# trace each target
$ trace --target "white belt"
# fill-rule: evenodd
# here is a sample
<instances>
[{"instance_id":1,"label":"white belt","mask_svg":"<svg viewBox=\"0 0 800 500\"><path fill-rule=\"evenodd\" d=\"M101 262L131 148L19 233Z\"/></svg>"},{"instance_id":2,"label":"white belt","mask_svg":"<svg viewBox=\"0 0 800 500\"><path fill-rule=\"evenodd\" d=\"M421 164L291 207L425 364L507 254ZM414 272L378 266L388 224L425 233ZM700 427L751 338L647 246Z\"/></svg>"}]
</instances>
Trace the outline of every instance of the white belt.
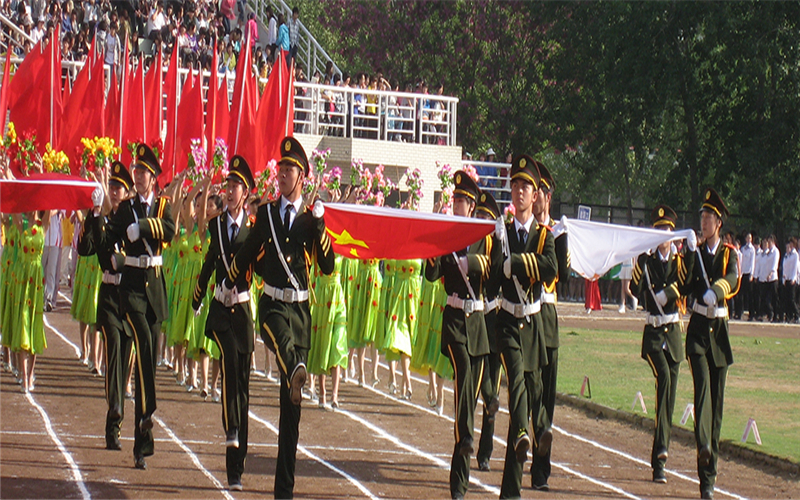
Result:
<instances>
[{"instance_id":1,"label":"white belt","mask_svg":"<svg viewBox=\"0 0 800 500\"><path fill-rule=\"evenodd\" d=\"M539 300L529 304L518 304L503 298L501 301L501 308L517 318L521 318L534 315L540 312L541 308L541 304Z\"/></svg>"},{"instance_id":2,"label":"white belt","mask_svg":"<svg viewBox=\"0 0 800 500\"><path fill-rule=\"evenodd\" d=\"M676 323L680 321L680 317L678 313L676 313L661 315L655 315L648 313L646 319L646 323L651 326L656 327L660 327L669 324Z\"/></svg>"},{"instance_id":3,"label":"white belt","mask_svg":"<svg viewBox=\"0 0 800 500\"><path fill-rule=\"evenodd\" d=\"M296 290L292 288L279 289L271 286L265 283L264 286L264 294L275 300L287 303L306 302L310 296L308 290Z\"/></svg>"},{"instance_id":4,"label":"white belt","mask_svg":"<svg viewBox=\"0 0 800 500\"><path fill-rule=\"evenodd\" d=\"M692 311L704 316L710 319L721 318L728 318L728 311L726 307L705 306L695 301L691 306Z\"/></svg>"},{"instance_id":5,"label":"white belt","mask_svg":"<svg viewBox=\"0 0 800 500\"><path fill-rule=\"evenodd\" d=\"M130 267L141 268L143 269L152 267L161 266L163 265L163 261L162 256L157 256L141 255L143 256L136 257L126 256L125 261L125 265Z\"/></svg>"},{"instance_id":6,"label":"white belt","mask_svg":"<svg viewBox=\"0 0 800 500\"><path fill-rule=\"evenodd\" d=\"M494 311L498 308L499 304L498 298L495 298L490 301L484 301L484 310L488 312L489 311Z\"/></svg>"},{"instance_id":7,"label":"white belt","mask_svg":"<svg viewBox=\"0 0 800 500\"><path fill-rule=\"evenodd\" d=\"M102 277L102 283L106 284L115 285L119 285L121 280L122 274L113 274L108 271L104 271Z\"/></svg>"},{"instance_id":8,"label":"white belt","mask_svg":"<svg viewBox=\"0 0 800 500\"><path fill-rule=\"evenodd\" d=\"M477 312L483 311L485 306L482 300L467 300L459 298L457 295L451 295L447 297L446 304L447 305L456 309L462 310L468 315Z\"/></svg>"},{"instance_id":9,"label":"white belt","mask_svg":"<svg viewBox=\"0 0 800 500\"><path fill-rule=\"evenodd\" d=\"M250 301L250 291L244 291L235 295L231 294L225 294L221 286L217 285L215 288L214 295L215 299L221 303L226 307L231 307L234 305Z\"/></svg>"},{"instance_id":10,"label":"white belt","mask_svg":"<svg viewBox=\"0 0 800 500\"><path fill-rule=\"evenodd\" d=\"M557 294L553 293L542 292L541 297L541 302L547 304L556 304L556 295Z\"/></svg>"}]
</instances>

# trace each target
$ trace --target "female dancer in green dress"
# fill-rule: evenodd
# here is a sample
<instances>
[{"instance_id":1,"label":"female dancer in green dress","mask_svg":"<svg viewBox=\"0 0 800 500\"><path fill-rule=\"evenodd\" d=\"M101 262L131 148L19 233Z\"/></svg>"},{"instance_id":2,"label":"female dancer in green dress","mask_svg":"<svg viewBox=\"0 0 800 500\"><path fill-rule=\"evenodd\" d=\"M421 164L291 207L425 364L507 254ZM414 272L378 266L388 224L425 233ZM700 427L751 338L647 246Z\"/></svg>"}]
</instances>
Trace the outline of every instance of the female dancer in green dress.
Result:
<instances>
[{"instance_id":1,"label":"female dancer in green dress","mask_svg":"<svg viewBox=\"0 0 800 500\"><path fill-rule=\"evenodd\" d=\"M420 296L421 278L421 260L401 260L397 261L386 261L387 272L394 272L392 287L387 290L387 303L383 343L381 347L390 366L390 376L389 393L398 394L396 379L397 361L401 361L403 384L399 392L401 398L410 399L412 394L410 371L410 361L416 332L417 314Z\"/></svg>"},{"instance_id":2,"label":"female dancer in green dress","mask_svg":"<svg viewBox=\"0 0 800 500\"><path fill-rule=\"evenodd\" d=\"M102 353L100 336L95 327L98 301L97 296L102 279L102 272L96 255L87 256L78 256L73 287L71 310L72 317L78 321L81 340L81 363L89 367L95 375L100 375L100 370L102 363ZM77 212L79 226L76 225L75 231L82 231L85 216L84 212Z\"/></svg>"}]
</instances>

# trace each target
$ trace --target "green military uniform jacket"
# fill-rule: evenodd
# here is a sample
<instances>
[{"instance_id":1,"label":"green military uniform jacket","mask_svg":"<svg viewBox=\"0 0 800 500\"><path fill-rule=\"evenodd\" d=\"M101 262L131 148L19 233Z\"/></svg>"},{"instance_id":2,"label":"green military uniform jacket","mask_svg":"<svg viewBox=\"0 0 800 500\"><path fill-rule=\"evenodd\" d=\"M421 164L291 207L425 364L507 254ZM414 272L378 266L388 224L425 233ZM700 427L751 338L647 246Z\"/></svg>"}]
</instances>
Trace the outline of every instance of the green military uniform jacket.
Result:
<instances>
[{"instance_id":1,"label":"green military uniform jacket","mask_svg":"<svg viewBox=\"0 0 800 500\"><path fill-rule=\"evenodd\" d=\"M210 244L194 290L192 306L196 311L204 299L210 278L214 273L216 285L221 286L228 275L228 270L237 252L241 249L250 233L253 224L246 214L243 215L242 226L238 231L233 242L231 242L228 228L228 212L226 211L209 221ZM208 305L209 309L205 329L206 336L215 341L212 331L218 333L232 331L237 351L241 353L251 353L254 349L253 323L252 310L249 301L236 304L229 308L216 299L212 299ZM238 293L251 290L252 266L246 272L238 274L234 284Z\"/></svg>"},{"instance_id":2,"label":"green military uniform jacket","mask_svg":"<svg viewBox=\"0 0 800 500\"><path fill-rule=\"evenodd\" d=\"M644 307L650 315L659 316L662 310L665 315L679 313L678 301L680 297L679 284L679 275L686 276L686 269L683 255L670 252L666 262L662 261L657 249L652 255L643 254L638 257L632 273L631 292L638 297L644 290ZM678 363L683 359L681 327L679 322L656 327L650 324L645 325L642 343L641 355L645 360L647 354L660 351L665 349L671 362ZM660 310L653 296L662 291L666 292L667 302Z\"/></svg>"},{"instance_id":3,"label":"green military uniform jacket","mask_svg":"<svg viewBox=\"0 0 800 500\"><path fill-rule=\"evenodd\" d=\"M535 219L525 243L520 240L513 221L506 226L511 256L511 275L517 277L524 295L530 303L541 299L542 283L554 279L558 273L554 239L551 231L546 226L538 224ZM498 348L501 352L507 348L520 349L524 354L524 371L533 371L547 364L546 344L541 314L535 314L528 318L517 318L507 311L500 309L497 314ZM501 265L499 271L501 278L503 297L513 303L522 304L522 298L518 297L513 280L505 277Z\"/></svg>"},{"instance_id":4,"label":"green military uniform jacket","mask_svg":"<svg viewBox=\"0 0 800 500\"><path fill-rule=\"evenodd\" d=\"M154 256L161 255L164 247L173 239L175 232L175 224L172 218L170 202L166 197L154 196L154 201L147 214L144 213L144 208L138 195L131 200L122 202L114 215L109 218L106 230L112 242L121 242L127 257L148 256L147 243ZM146 313L149 304L155 313L159 324L168 318L168 307L164 275L160 267L140 268L125 266L119 287L120 299L120 314L124 316L128 312ZM127 230L130 224L137 222L138 217L140 238L133 243L128 239Z\"/></svg>"},{"instance_id":5,"label":"green military uniform jacket","mask_svg":"<svg viewBox=\"0 0 800 500\"><path fill-rule=\"evenodd\" d=\"M708 288L698 254L702 256L710 287L716 294L718 308L726 307L726 301L731 298L738 292L740 284L738 255L733 247L719 242L713 256L708 250L705 244L700 245L697 252L686 252L686 281L683 285L688 296L687 307L691 309L694 302L704 307L702 298ZM722 367L732 364L733 359L729 336L728 317L710 319L693 311L687 330L686 345L686 356L697 354L705 355L710 349L716 367Z\"/></svg>"},{"instance_id":6,"label":"green military uniform jacket","mask_svg":"<svg viewBox=\"0 0 800 500\"><path fill-rule=\"evenodd\" d=\"M558 272L555 278L543 283L543 292L551 294L556 294L556 286L559 281L565 282L568 280L571 265L568 245L567 234L563 233L554 239L555 249L558 268ZM545 337L546 347L554 349L559 347L559 334L557 309L556 304L542 303L541 315ZM549 224L550 229L555 223L551 217Z\"/></svg>"},{"instance_id":7,"label":"green military uniform jacket","mask_svg":"<svg viewBox=\"0 0 800 500\"><path fill-rule=\"evenodd\" d=\"M277 239L287 265L296 278L301 290L309 290L309 268L315 259L322 274L330 275L334 271L335 259L330 238L326 233L323 218L315 219L308 207L296 216L288 232L280 218L280 199L260 206L256 218L256 222L232 262L225 285L230 288L237 282L242 271L246 271L263 251L262 264L255 269L262 277L266 285L281 289L292 288L291 281L279 259L270 227L268 206L271 206L271 214ZM280 314L285 316L288 324L293 326L294 346L309 349L311 327L309 302L285 303L263 295L260 302L260 307L267 305L271 314Z\"/></svg>"},{"instance_id":8,"label":"green military uniform jacket","mask_svg":"<svg viewBox=\"0 0 800 500\"><path fill-rule=\"evenodd\" d=\"M487 237L471 245L467 249L457 252L458 257L467 256L468 266L467 275L475 297L470 293L455 259L450 255L434 259L432 266L430 261L426 263L425 276L427 280L433 282L444 276L444 285L448 296L454 295L463 300L475 300L483 303L484 283L492 273L492 267L502 263L502 249L492 247L492 237ZM469 355L475 357L488 354L490 350L483 310L467 314L463 310L447 305L443 313L441 347L442 354L449 355L446 345L457 344L466 345Z\"/></svg>"}]
</instances>

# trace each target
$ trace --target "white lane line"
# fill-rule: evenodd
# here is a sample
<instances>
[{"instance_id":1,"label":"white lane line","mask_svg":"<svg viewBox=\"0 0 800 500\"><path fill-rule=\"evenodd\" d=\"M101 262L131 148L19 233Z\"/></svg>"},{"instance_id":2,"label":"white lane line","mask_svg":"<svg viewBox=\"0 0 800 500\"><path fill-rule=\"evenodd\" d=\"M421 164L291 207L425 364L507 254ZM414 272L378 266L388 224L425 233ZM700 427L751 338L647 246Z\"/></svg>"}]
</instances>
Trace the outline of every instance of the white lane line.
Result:
<instances>
[{"instance_id":1,"label":"white lane line","mask_svg":"<svg viewBox=\"0 0 800 500\"><path fill-rule=\"evenodd\" d=\"M44 325L51 330L62 340L67 344L72 347L76 354L76 358L80 358L81 351L77 345L73 343L68 339L58 330L51 325L48 320L46 314L43 313Z\"/></svg>"},{"instance_id":2,"label":"white lane line","mask_svg":"<svg viewBox=\"0 0 800 500\"><path fill-rule=\"evenodd\" d=\"M72 300L61 292L59 291L58 293L60 297L61 297L65 300L71 305L72 304Z\"/></svg>"},{"instance_id":3,"label":"white lane line","mask_svg":"<svg viewBox=\"0 0 800 500\"><path fill-rule=\"evenodd\" d=\"M553 429L560 433L584 443L588 444L609 453L623 457L636 463L649 468L651 464L645 461L621 451L608 447L597 442L569 432L554 425ZM695 484L699 484L699 480L674 471L665 469L665 471L679 478ZM746 500L746 498L719 488L715 486L714 491L721 494L740 500Z\"/></svg>"},{"instance_id":4,"label":"white lane line","mask_svg":"<svg viewBox=\"0 0 800 500\"><path fill-rule=\"evenodd\" d=\"M191 449L187 447L161 419L154 415L151 418L164 429L172 441L180 447L190 458L196 467L198 469L205 475L227 500L234 500L234 498L230 495L221 482L216 479L210 471L203 466L199 459Z\"/></svg>"},{"instance_id":5,"label":"white lane line","mask_svg":"<svg viewBox=\"0 0 800 500\"><path fill-rule=\"evenodd\" d=\"M574 470L563 464L555 462L551 462L551 466L597 485L633 500L641 500L641 499L611 484L589 477ZM446 415L441 415L429 409L405 400L399 400L381 391L374 388L365 386L366 389L398 402L418 409L424 412L430 413L449 422L453 423L454 419ZM493 440L505 448L506 442L494 435ZM475 434L480 434L479 430L475 429ZM498 489L497 494L500 494ZM472 483L472 476L470 480Z\"/></svg>"},{"instance_id":6,"label":"white lane line","mask_svg":"<svg viewBox=\"0 0 800 500\"><path fill-rule=\"evenodd\" d=\"M66 461L70 468L73 482L77 483L79 489L84 500L90 500L91 496L85 485L81 471L71 455L67 450L53 429L50 419L47 413L34 399L30 393L26 393L26 398L31 405L38 411L44 423L47 433Z\"/></svg>"},{"instance_id":7,"label":"white lane line","mask_svg":"<svg viewBox=\"0 0 800 500\"><path fill-rule=\"evenodd\" d=\"M308 448L298 444L297 449L299 451L304 455L328 468L335 473L343 477L360 491L365 496L372 500L379 500L376 496L360 482L352 476L328 462L310 452ZM262 424L273 433L277 435L279 434L278 428L269 422L261 418L251 411L249 411L249 417Z\"/></svg>"}]
</instances>

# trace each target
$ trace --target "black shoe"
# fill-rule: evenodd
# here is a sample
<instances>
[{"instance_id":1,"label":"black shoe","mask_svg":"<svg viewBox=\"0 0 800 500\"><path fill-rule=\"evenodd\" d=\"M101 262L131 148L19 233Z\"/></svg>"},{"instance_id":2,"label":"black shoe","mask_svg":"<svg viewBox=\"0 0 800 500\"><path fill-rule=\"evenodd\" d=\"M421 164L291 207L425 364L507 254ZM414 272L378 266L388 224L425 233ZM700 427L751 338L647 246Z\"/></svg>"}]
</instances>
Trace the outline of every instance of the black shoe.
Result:
<instances>
[{"instance_id":1,"label":"black shoe","mask_svg":"<svg viewBox=\"0 0 800 500\"><path fill-rule=\"evenodd\" d=\"M135 456L135 462L134 464L136 469L146 470L148 468L147 467L144 456Z\"/></svg>"},{"instance_id":2,"label":"black shoe","mask_svg":"<svg viewBox=\"0 0 800 500\"><path fill-rule=\"evenodd\" d=\"M290 380L290 396L291 402L295 405L300 405L302 401L302 389L305 383L307 376L307 371L305 365L301 363L295 367Z\"/></svg>"},{"instance_id":3,"label":"black shoe","mask_svg":"<svg viewBox=\"0 0 800 500\"><path fill-rule=\"evenodd\" d=\"M149 416L144 416L140 421L139 427L140 427L140 432L145 433L153 428L153 422L151 417Z\"/></svg>"},{"instance_id":4,"label":"black shoe","mask_svg":"<svg viewBox=\"0 0 800 500\"><path fill-rule=\"evenodd\" d=\"M481 460L483 461L479 461L478 466L479 470L482 471L486 472L490 471L490 464L488 460Z\"/></svg>"},{"instance_id":5,"label":"black shoe","mask_svg":"<svg viewBox=\"0 0 800 500\"><path fill-rule=\"evenodd\" d=\"M709 445L703 445L698 452L698 463L700 467L705 467L709 465L712 455L711 449Z\"/></svg>"},{"instance_id":6,"label":"black shoe","mask_svg":"<svg viewBox=\"0 0 800 500\"><path fill-rule=\"evenodd\" d=\"M494 422L496 414L499 410L500 402L498 397L494 397L486 407L485 409L489 422Z\"/></svg>"},{"instance_id":7,"label":"black shoe","mask_svg":"<svg viewBox=\"0 0 800 500\"><path fill-rule=\"evenodd\" d=\"M238 429L236 428L230 428L226 434L226 446L229 448L239 448Z\"/></svg>"},{"instance_id":8,"label":"black shoe","mask_svg":"<svg viewBox=\"0 0 800 500\"><path fill-rule=\"evenodd\" d=\"M550 491L549 486L546 482L544 483L539 485L532 483L532 488L537 491L549 492Z\"/></svg>"},{"instance_id":9,"label":"black shoe","mask_svg":"<svg viewBox=\"0 0 800 500\"><path fill-rule=\"evenodd\" d=\"M464 498L464 494L457 492L452 492L451 494L451 498L454 500L463 500Z\"/></svg>"},{"instance_id":10,"label":"black shoe","mask_svg":"<svg viewBox=\"0 0 800 500\"><path fill-rule=\"evenodd\" d=\"M240 478L233 478L229 480L229 490L234 491L242 491L243 489L242 483Z\"/></svg>"},{"instance_id":11,"label":"black shoe","mask_svg":"<svg viewBox=\"0 0 800 500\"><path fill-rule=\"evenodd\" d=\"M466 437L461 440L459 447L459 454L462 456L466 456L468 457L472 455L474 451L473 439L470 437Z\"/></svg>"},{"instance_id":12,"label":"black shoe","mask_svg":"<svg viewBox=\"0 0 800 500\"><path fill-rule=\"evenodd\" d=\"M663 470L657 470L659 471L654 470L653 473L653 482L661 484L666 484L667 480L665 474Z\"/></svg>"},{"instance_id":13,"label":"black shoe","mask_svg":"<svg viewBox=\"0 0 800 500\"><path fill-rule=\"evenodd\" d=\"M121 450L121 444L118 436L106 436L106 449L109 450Z\"/></svg>"},{"instance_id":14,"label":"black shoe","mask_svg":"<svg viewBox=\"0 0 800 500\"><path fill-rule=\"evenodd\" d=\"M661 448L657 454L657 459L662 460L667 460L668 458L668 452L666 448Z\"/></svg>"},{"instance_id":15,"label":"black shoe","mask_svg":"<svg viewBox=\"0 0 800 500\"><path fill-rule=\"evenodd\" d=\"M553 437L552 430L548 428L542 434L539 439L538 446L536 450L536 454L541 457L546 456L550 451L552 443Z\"/></svg>"},{"instance_id":16,"label":"black shoe","mask_svg":"<svg viewBox=\"0 0 800 500\"><path fill-rule=\"evenodd\" d=\"M529 436L528 436L527 432L523 431L522 432L515 441L514 448L517 460L520 463L525 463L527 459L527 453L530 448L531 441Z\"/></svg>"},{"instance_id":17,"label":"black shoe","mask_svg":"<svg viewBox=\"0 0 800 500\"><path fill-rule=\"evenodd\" d=\"M713 491L713 489L706 489L701 491L701 499L706 500L713 500L714 496Z\"/></svg>"}]
</instances>

